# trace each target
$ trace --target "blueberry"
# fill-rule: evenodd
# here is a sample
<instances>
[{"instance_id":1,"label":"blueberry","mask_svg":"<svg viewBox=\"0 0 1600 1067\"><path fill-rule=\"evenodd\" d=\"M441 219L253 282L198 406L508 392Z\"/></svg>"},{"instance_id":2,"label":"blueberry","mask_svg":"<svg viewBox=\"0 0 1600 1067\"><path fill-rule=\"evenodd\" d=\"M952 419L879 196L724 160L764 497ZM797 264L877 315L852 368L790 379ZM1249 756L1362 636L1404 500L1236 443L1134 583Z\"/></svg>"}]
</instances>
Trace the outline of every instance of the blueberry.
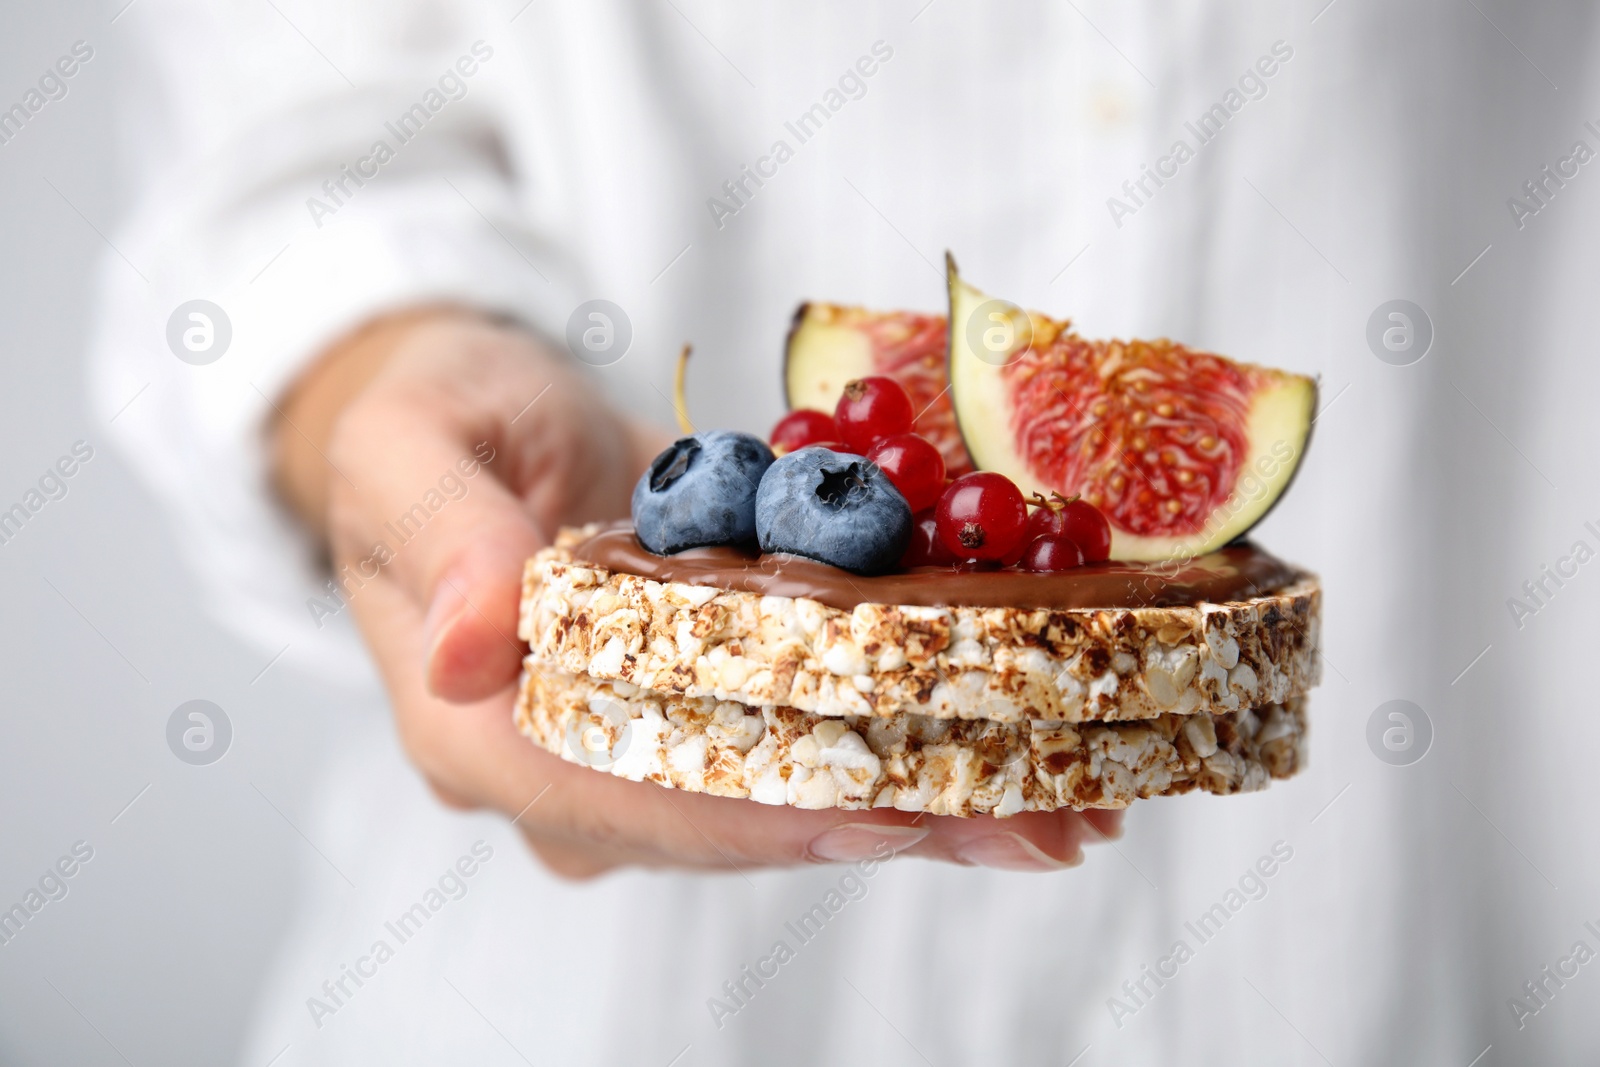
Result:
<instances>
[{"instance_id":1,"label":"blueberry","mask_svg":"<svg viewBox=\"0 0 1600 1067\"><path fill-rule=\"evenodd\" d=\"M912 514L908 503L877 466L863 457L811 446L782 456L768 468L756 499L756 527L763 552L785 552L807 557L866 576L894 569L908 545L912 530Z\"/></svg>"},{"instance_id":2,"label":"blueberry","mask_svg":"<svg viewBox=\"0 0 1600 1067\"><path fill-rule=\"evenodd\" d=\"M756 535L755 504L757 491L765 471L773 463L773 453L760 439L744 432L710 431L679 439L657 457L635 487L632 497L632 512L637 538L649 551L664 555L695 547L736 544L753 541Z\"/></svg>"}]
</instances>

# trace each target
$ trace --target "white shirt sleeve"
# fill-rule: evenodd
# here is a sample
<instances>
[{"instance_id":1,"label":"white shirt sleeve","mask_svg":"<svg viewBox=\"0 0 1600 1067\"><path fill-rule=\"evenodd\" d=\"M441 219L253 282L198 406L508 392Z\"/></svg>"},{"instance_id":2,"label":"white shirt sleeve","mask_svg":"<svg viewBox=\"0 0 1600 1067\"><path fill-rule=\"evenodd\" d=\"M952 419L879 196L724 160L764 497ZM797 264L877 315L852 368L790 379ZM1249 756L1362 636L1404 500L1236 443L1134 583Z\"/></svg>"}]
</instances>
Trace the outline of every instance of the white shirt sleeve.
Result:
<instances>
[{"instance_id":1,"label":"white shirt sleeve","mask_svg":"<svg viewBox=\"0 0 1600 1067\"><path fill-rule=\"evenodd\" d=\"M143 0L117 23L132 41L138 67L122 115L124 185L134 193L131 209L101 264L89 387L114 443L165 507L217 619L265 652L325 673L355 677L368 672L346 612L313 612L311 597L333 609L314 545L275 501L268 485L264 432L276 400L317 351L374 315L423 302L453 300L512 315L557 337L570 300L559 282L559 261L520 208L526 192L512 164L495 66L514 62L487 39L505 24L474 4L409 0L317 6L296 3L221 5L205 0ZM206 346L206 321L174 313L194 299L214 303L209 351L190 352L183 343Z\"/></svg>"}]
</instances>

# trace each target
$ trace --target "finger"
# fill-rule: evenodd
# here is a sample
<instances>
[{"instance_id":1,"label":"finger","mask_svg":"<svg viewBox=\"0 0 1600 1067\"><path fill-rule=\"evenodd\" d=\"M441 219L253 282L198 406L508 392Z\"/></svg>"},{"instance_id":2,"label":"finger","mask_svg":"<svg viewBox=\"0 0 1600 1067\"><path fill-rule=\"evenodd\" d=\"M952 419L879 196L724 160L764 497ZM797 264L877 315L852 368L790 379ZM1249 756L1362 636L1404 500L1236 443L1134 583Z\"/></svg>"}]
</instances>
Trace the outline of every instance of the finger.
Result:
<instances>
[{"instance_id":1,"label":"finger","mask_svg":"<svg viewBox=\"0 0 1600 1067\"><path fill-rule=\"evenodd\" d=\"M1124 810L1091 809L1083 813L1091 831L1085 838L1085 844L1092 844L1119 840L1123 833Z\"/></svg>"},{"instance_id":2,"label":"finger","mask_svg":"<svg viewBox=\"0 0 1600 1067\"><path fill-rule=\"evenodd\" d=\"M916 855L967 865L1018 871L1052 871L1074 866L1082 862L1081 846L1086 836L1096 836L1081 814L1069 811L1028 812L1002 819L987 817L964 818L932 816L933 834L911 851Z\"/></svg>"},{"instance_id":3,"label":"finger","mask_svg":"<svg viewBox=\"0 0 1600 1067\"><path fill-rule=\"evenodd\" d=\"M429 692L448 700L461 702L484 698L517 677L525 650L516 637L522 570L527 558L544 545L544 538L516 512L491 516L485 511L477 539L458 547L436 583L424 628L425 685Z\"/></svg>"},{"instance_id":4,"label":"finger","mask_svg":"<svg viewBox=\"0 0 1600 1067\"><path fill-rule=\"evenodd\" d=\"M480 806L464 795L430 780L426 783L437 800L444 806L453 810L462 811L476 810Z\"/></svg>"},{"instance_id":5,"label":"finger","mask_svg":"<svg viewBox=\"0 0 1600 1067\"><path fill-rule=\"evenodd\" d=\"M534 836L524 833L524 838L530 848L545 867L562 878L575 881L589 880L616 869L621 864L599 854L598 850L588 846L577 846L538 839Z\"/></svg>"},{"instance_id":6,"label":"finger","mask_svg":"<svg viewBox=\"0 0 1600 1067\"><path fill-rule=\"evenodd\" d=\"M517 676L522 652L515 635L524 561L547 542L518 497L497 478L492 465L497 453L489 438L402 403L385 403L354 410L340 433L338 462L348 461L355 488L334 492L335 545L341 554L368 557L381 550L379 562L424 614L427 639L422 651L429 690L454 701L477 699L510 683Z\"/></svg>"},{"instance_id":7,"label":"finger","mask_svg":"<svg viewBox=\"0 0 1600 1067\"><path fill-rule=\"evenodd\" d=\"M849 811L837 809L805 810L667 788L653 782L631 782L594 769L562 763L565 774L547 798L551 804L521 820L531 838L542 844L581 846L592 856L645 866L688 866L746 872L765 867L785 867L813 863L885 862L928 837L929 827L914 825L916 816L888 809Z\"/></svg>"}]
</instances>

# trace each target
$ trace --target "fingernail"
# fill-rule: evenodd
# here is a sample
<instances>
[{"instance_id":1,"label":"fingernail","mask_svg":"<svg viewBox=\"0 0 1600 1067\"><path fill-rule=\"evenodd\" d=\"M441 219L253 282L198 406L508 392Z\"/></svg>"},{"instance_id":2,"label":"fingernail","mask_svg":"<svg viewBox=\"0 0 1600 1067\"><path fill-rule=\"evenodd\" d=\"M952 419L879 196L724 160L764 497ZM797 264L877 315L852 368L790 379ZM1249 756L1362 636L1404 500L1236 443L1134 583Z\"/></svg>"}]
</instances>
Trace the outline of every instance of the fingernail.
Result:
<instances>
[{"instance_id":1,"label":"fingernail","mask_svg":"<svg viewBox=\"0 0 1600 1067\"><path fill-rule=\"evenodd\" d=\"M461 598L448 583L441 581L424 619L423 636L426 662L431 662L441 638L465 607Z\"/></svg>"},{"instance_id":2,"label":"fingernail","mask_svg":"<svg viewBox=\"0 0 1600 1067\"><path fill-rule=\"evenodd\" d=\"M1002 832L975 839L959 849L955 857L959 863L1011 871L1055 871L1079 865L1083 858L1081 852L1076 852L1070 860L1058 860L1050 856L1029 840L1014 832Z\"/></svg>"},{"instance_id":3,"label":"fingernail","mask_svg":"<svg viewBox=\"0 0 1600 1067\"><path fill-rule=\"evenodd\" d=\"M836 826L823 833L810 842L807 851L810 857L820 862L854 862L869 859L887 859L894 853L911 847L925 838L930 832L929 828L903 827L854 823Z\"/></svg>"}]
</instances>

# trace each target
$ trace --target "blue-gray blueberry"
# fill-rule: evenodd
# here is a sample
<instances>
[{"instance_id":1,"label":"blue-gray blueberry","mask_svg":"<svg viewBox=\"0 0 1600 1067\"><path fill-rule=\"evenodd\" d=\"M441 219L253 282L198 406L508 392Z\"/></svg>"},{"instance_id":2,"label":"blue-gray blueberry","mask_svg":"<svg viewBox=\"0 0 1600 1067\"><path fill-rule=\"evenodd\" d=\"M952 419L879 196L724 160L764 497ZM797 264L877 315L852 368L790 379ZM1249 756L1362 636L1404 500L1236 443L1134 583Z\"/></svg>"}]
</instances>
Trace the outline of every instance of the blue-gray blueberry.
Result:
<instances>
[{"instance_id":1,"label":"blue-gray blueberry","mask_svg":"<svg viewBox=\"0 0 1600 1067\"><path fill-rule=\"evenodd\" d=\"M756 539L755 504L758 486L775 457L766 444L751 434L731 431L708 431L679 439L657 456L635 487L631 504L636 535L643 546L651 552L667 555L695 547L748 543Z\"/></svg>"},{"instance_id":2,"label":"blue-gray blueberry","mask_svg":"<svg viewBox=\"0 0 1600 1067\"><path fill-rule=\"evenodd\" d=\"M902 495L877 466L864 457L813 446L794 451L776 460L764 475L756 501L756 522L759 544L763 552L784 552L802 556L864 575L880 574L895 568L909 543L912 530L912 511Z\"/></svg>"}]
</instances>

